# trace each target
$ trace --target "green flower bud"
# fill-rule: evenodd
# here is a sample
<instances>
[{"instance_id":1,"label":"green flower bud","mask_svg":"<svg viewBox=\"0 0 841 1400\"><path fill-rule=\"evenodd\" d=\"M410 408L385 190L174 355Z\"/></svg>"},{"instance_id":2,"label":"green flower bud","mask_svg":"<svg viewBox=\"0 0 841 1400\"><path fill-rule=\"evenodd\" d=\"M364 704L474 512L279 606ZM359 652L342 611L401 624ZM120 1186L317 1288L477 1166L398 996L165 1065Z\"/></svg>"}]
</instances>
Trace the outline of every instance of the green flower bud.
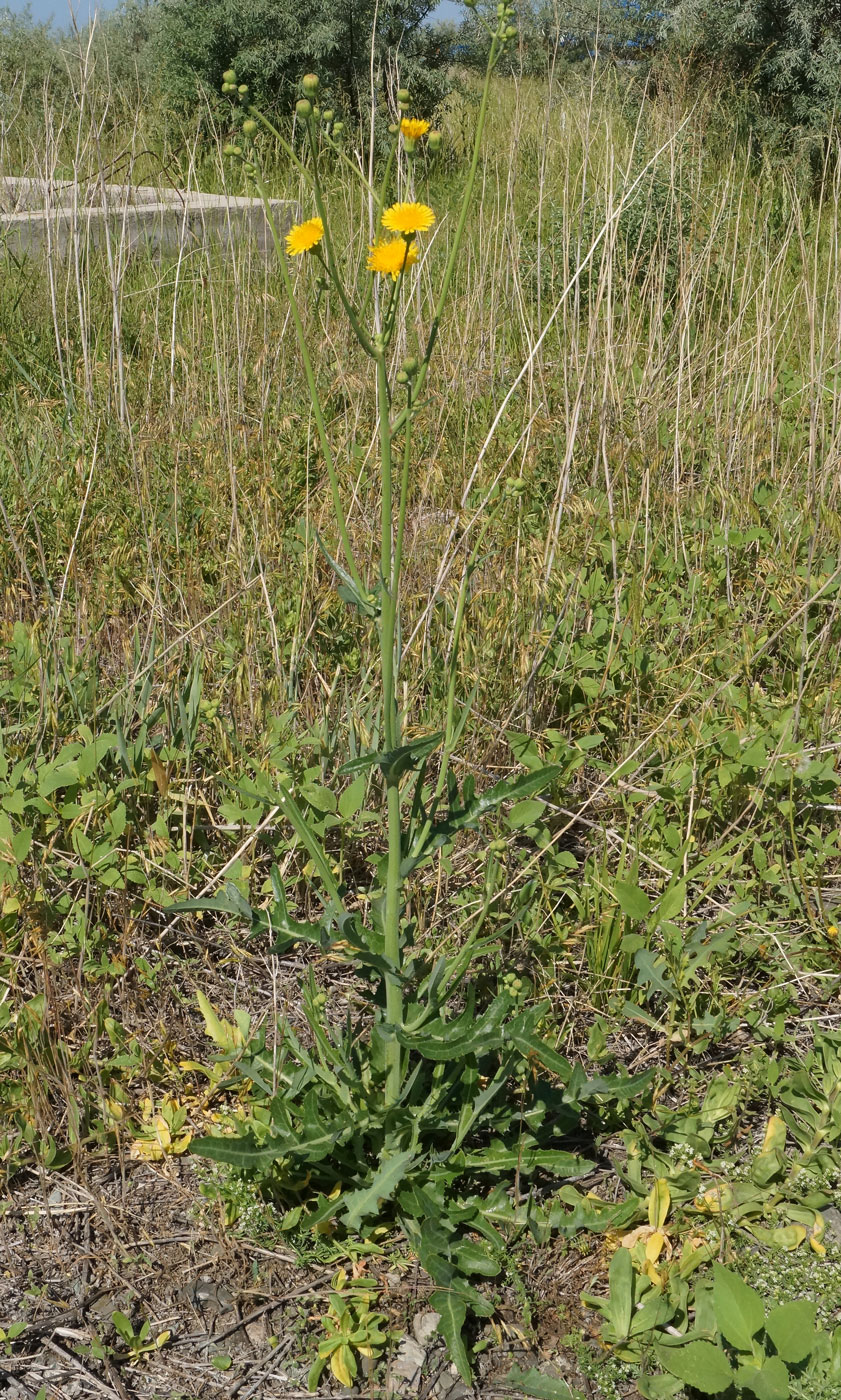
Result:
<instances>
[{"instance_id":1,"label":"green flower bud","mask_svg":"<svg viewBox=\"0 0 841 1400\"><path fill-rule=\"evenodd\" d=\"M400 129L398 124L394 123L390 123L388 129L390 135L396 135Z\"/></svg>"},{"instance_id":2,"label":"green flower bud","mask_svg":"<svg viewBox=\"0 0 841 1400\"><path fill-rule=\"evenodd\" d=\"M243 123L242 130L244 135L250 138L256 134L258 130L258 123L252 119L248 119Z\"/></svg>"},{"instance_id":3,"label":"green flower bud","mask_svg":"<svg viewBox=\"0 0 841 1400\"><path fill-rule=\"evenodd\" d=\"M344 128L343 122L337 121L334 125L333 130L333 134L336 136L340 135Z\"/></svg>"},{"instance_id":4,"label":"green flower bud","mask_svg":"<svg viewBox=\"0 0 841 1400\"><path fill-rule=\"evenodd\" d=\"M322 119L325 124L331 124L334 118L334 113L332 109L326 109L322 115Z\"/></svg>"},{"instance_id":5,"label":"green flower bud","mask_svg":"<svg viewBox=\"0 0 841 1400\"><path fill-rule=\"evenodd\" d=\"M244 98L248 96L249 92L249 88L247 84L240 84L237 89L239 95Z\"/></svg>"},{"instance_id":6,"label":"green flower bud","mask_svg":"<svg viewBox=\"0 0 841 1400\"><path fill-rule=\"evenodd\" d=\"M222 84L221 90L223 94L233 94L236 90L235 85L226 82Z\"/></svg>"},{"instance_id":7,"label":"green flower bud","mask_svg":"<svg viewBox=\"0 0 841 1400\"><path fill-rule=\"evenodd\" d=\"M321 110L318 105L314 105L312 112L313 118L318 122L321 118Z\"/></svg>"},{"instance_id":8,"label":"green flower bud","mask_svg":"<svg viewBox=\"0 0 841 1400\"><path fill-rule=\"evenodd\" d=\"M398 102L401 107L409 105L411 100L409 90L402 88L397 91L397 98Z\"/></svg>"},{"instance_id":9,"label":"green flower bud","mask_svg":"<svg viewBox=\"0 0 841 1400\"><path fill-rule=\"evenodd\" d=\"M312 73L304 75L302 82L302 89L305 95L310 98L316 98L320 84L318 76Z\"/></svg>"},{"instance_id":10,"label":"green flower bud","mask_svg":"<svg viewBox=\"0 0 841 1400\"><path fill-rule=\"evenodd\" d=\"M405 371L401 369L396 376L396 382L401 385L406 385L409 381L409 377Z\"/></svg>"},{"instance_id":11,"label":"green flower bud","mask_svg":"<svg viewBox=\"0 0 841 1400\"><path fill-rule=\"evenodd\" d=\"M223 83L235 85L237 80L235 71L232 68L223 72Z\"/></svg>"},{"instance_id":12,"label":"green flower bud","mask_svg":"<svg viewBox=\"0 0 841 1400\"><path fill-rule=\"evenodd\" d=\"M419 367L417 359L414 357L409 357L403 362L402 369L406 376L410 378L414 376L417 372Z\"/></svg>"},{"instance_id":13,"label":"green flower bud","mask_svg":"<svg viewBox=\"0 0 841 1400\"><path fill-rule=\"evenodd\" d=\"M510 40L516 37L518 32L515 26L509 25L505 31L505 37Z\"/></svg>"},{"instance_id":14,"label":"green flower bud","mask_svg":"<svg viewBox=\"0 0 841 1400\"><path fill-rule=\"evenodd\" d=\"M240 147L234 144L227 144L223 150L223 155L231 157L238 157L242 155L242 151Z\"/></svg>"},{"instance_id":15,"label":"green flower bud","mask_svg":"<svg viewBox=\"0 0 841 1400\"><path fill-rule=\"evenodd\" d=\"M442 144L442 133L437 130L432 130L428 133L427 140L427 146L429 151L434 154L440 151Z\"/></svg>"},{"instance_id":16,"label":"green flower bud","mask_svg":"<svg viewBox=\"0 0 841 1400\"><path fill-rule=\"evenodd\" d=\"M301 119L306 120L310 118L312 114L312 104L305 98L297 101L296 106L296 113Z\"/></svg>"}]
</instances>

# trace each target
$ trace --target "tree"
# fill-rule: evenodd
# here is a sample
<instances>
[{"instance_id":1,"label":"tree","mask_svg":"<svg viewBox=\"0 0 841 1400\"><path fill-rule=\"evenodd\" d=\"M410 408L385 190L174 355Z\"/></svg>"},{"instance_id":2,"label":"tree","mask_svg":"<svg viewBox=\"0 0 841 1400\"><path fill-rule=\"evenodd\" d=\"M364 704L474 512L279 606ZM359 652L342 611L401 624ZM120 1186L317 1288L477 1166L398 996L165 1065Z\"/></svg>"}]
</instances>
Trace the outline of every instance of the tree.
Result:
<instances>
[{"instance_id":1,"label":"tree","mask_svg":"<svg viewBox=\"0 0 841 1400\"><path fill-rule=\"evenodd\" d=\"M289 109L301 75L308 70L318 71L332 104L358 114L368 106L372 34L375 21L374 63L381 83L387 78L387 53L397 54L401 81L414 88L415 100L421 99L418 84L429 65L424 60L427 44L422 22L435 6L435 0L386 0L377 6L373 0L311 0L305 7L292 0L159 0L152 44L155 75L172 106L183 110L193 108L200 93L216 108L224 70L232 66L251 89L256 104L266 109Z\"/></svg>"},{"instance_id":2,"label":"tree","mask_svg":"<svg viewBox=\"0 0 841 1400\"><path fill-rule=\"evenodd\" d=\"M820 127L838 110L841 97L841 0L680 0L664 23L665 32L697 59L714 63L738 79L753 84L769 110L793 123Z\"/></svg>"}]
</instances>

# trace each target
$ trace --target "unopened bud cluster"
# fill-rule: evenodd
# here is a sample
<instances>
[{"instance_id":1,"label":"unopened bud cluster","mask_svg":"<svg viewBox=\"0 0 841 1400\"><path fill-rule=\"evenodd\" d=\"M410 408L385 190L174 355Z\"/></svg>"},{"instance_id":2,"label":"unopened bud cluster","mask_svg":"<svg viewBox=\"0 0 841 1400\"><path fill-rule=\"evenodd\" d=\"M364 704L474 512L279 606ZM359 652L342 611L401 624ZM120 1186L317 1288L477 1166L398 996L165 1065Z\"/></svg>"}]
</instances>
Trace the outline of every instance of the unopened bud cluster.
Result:
<instances>
[{"instance_id":1,"label":"unopened bud cluster","mask_svg":"<svg viewBox=\"0 0 841 1400\"><path fill-rule=\"evenodd\" d=\"M517 27L511 22L515 17L515 7L506 0L499 0L496 10L498 25L496 32L497 36L503 44L517 37Z\"/></svg>"}]
</instances>

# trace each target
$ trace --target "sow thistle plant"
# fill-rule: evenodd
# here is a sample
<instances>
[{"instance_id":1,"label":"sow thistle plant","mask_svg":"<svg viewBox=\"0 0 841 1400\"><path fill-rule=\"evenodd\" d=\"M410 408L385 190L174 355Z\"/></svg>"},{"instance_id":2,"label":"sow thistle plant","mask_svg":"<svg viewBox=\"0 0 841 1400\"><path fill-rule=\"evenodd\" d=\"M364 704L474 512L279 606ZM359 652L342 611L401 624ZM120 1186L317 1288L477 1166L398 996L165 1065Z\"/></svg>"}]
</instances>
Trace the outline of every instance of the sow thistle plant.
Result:
<instances>
[{"instance_id":1,"label":"sow thistle plant","mask_svg":"<svg viewBox=\"0 0 841 1400\"><path fill-rule=\"evenodd\" d=\"M409 739L398 702L400 609L406 522L412 487L413 431L469 214L477 173L492 72L515 33L510 5L498 4L474 141L459 210L420 354L398 365L394 345L403 325L404 295L437 217L427 203L392 198L401 149L410 163L424 141L433 154L441 140L426 120L410 115L410 93L398 91L399 114L376 190L343 151L340 121L318 105L319 80L308 74L295 113L303 144L296 149L249 100L248 91L229 70L223 88L242 103L244 144L229 148L264 201L305 376L332 504L337 544L317 540L337 578L339 595L378 631L381 747L345 762L339 773L356 781L367 775L382 798L382 856L366 898L354 901L291 784L276 785L257 772L248 796L279 808L307 855L322 914L303 923L290 910L278 866L272 869L270 902L254 909L232 884L218 900L181 904L180 909L216 908L236 914L279 955L302 944L347 960L360 990L356 1012L337 1025L311 974L301 991L310 1045L283 1024L279 1052L268 1050L264 1030L228 1058L251 1087L249 1119L236 1133L200 1139L192 1149L249 1176L266 1196L285 1208L285 1228L406 1241L434 1283L431 1302L452 1358L466 1381L471 1376L466 1331L470 1314L489 1316L495 1305L474 1282L499 1276L515 1237L529 1231L538 1240L564 1225L566 1211L553 1185L586 1174L592 1165L561 1146L579 1126L584 1100L621 1100L638 1093L649 1077L588 1080L538 1034L548 1005L529 1006L505 985L487 1004L480 1003L472 970L499 950L478 923L457 952L434 959L414 943L406 890L409 878L500 805L549 788L561 770L551 766L500 782L478 794L471 776L459 781L451 765L471 709L456 702L459 649L471 578L491 517L488 510L463 573L454 613L441 729ZM376 381L381 508L378 569L372 577L352 547L341 482L297 299L293 271L301 269L305 288L312 264L338 298ZM361 302L348 290L324 192L322 161L343 162L363 184L374 217ZM311 193L311 206L283 238L272 217L256 142L263 131L279 144Z\"/></svg>"}]
</instances>

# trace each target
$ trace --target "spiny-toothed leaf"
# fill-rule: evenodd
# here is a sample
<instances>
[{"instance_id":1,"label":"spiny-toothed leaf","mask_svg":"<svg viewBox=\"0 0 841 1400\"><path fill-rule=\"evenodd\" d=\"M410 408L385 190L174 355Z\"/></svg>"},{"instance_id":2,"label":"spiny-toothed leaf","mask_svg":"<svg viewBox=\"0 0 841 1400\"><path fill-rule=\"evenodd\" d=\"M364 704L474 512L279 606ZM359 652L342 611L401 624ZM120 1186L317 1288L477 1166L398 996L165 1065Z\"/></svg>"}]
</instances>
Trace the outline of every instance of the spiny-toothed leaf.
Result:
<instances>
[{"instance_id":1,"label":"spiny-toothed leaf","mask_svg":"<svg viewBox=\"0 0 841 1400\"><path fill-rule=\"evenodd\" d=\"M363 1220L378 1214L380 1201L389 1200L402 1181L412 1163L417 1159L412 1149L407 1149L381 1162L370 1183L360 1190L347 1194L344 1203L345 1209L344 1222L347 1228L352 1231L358 1230Z\"/></svg>"}]
</instances>

